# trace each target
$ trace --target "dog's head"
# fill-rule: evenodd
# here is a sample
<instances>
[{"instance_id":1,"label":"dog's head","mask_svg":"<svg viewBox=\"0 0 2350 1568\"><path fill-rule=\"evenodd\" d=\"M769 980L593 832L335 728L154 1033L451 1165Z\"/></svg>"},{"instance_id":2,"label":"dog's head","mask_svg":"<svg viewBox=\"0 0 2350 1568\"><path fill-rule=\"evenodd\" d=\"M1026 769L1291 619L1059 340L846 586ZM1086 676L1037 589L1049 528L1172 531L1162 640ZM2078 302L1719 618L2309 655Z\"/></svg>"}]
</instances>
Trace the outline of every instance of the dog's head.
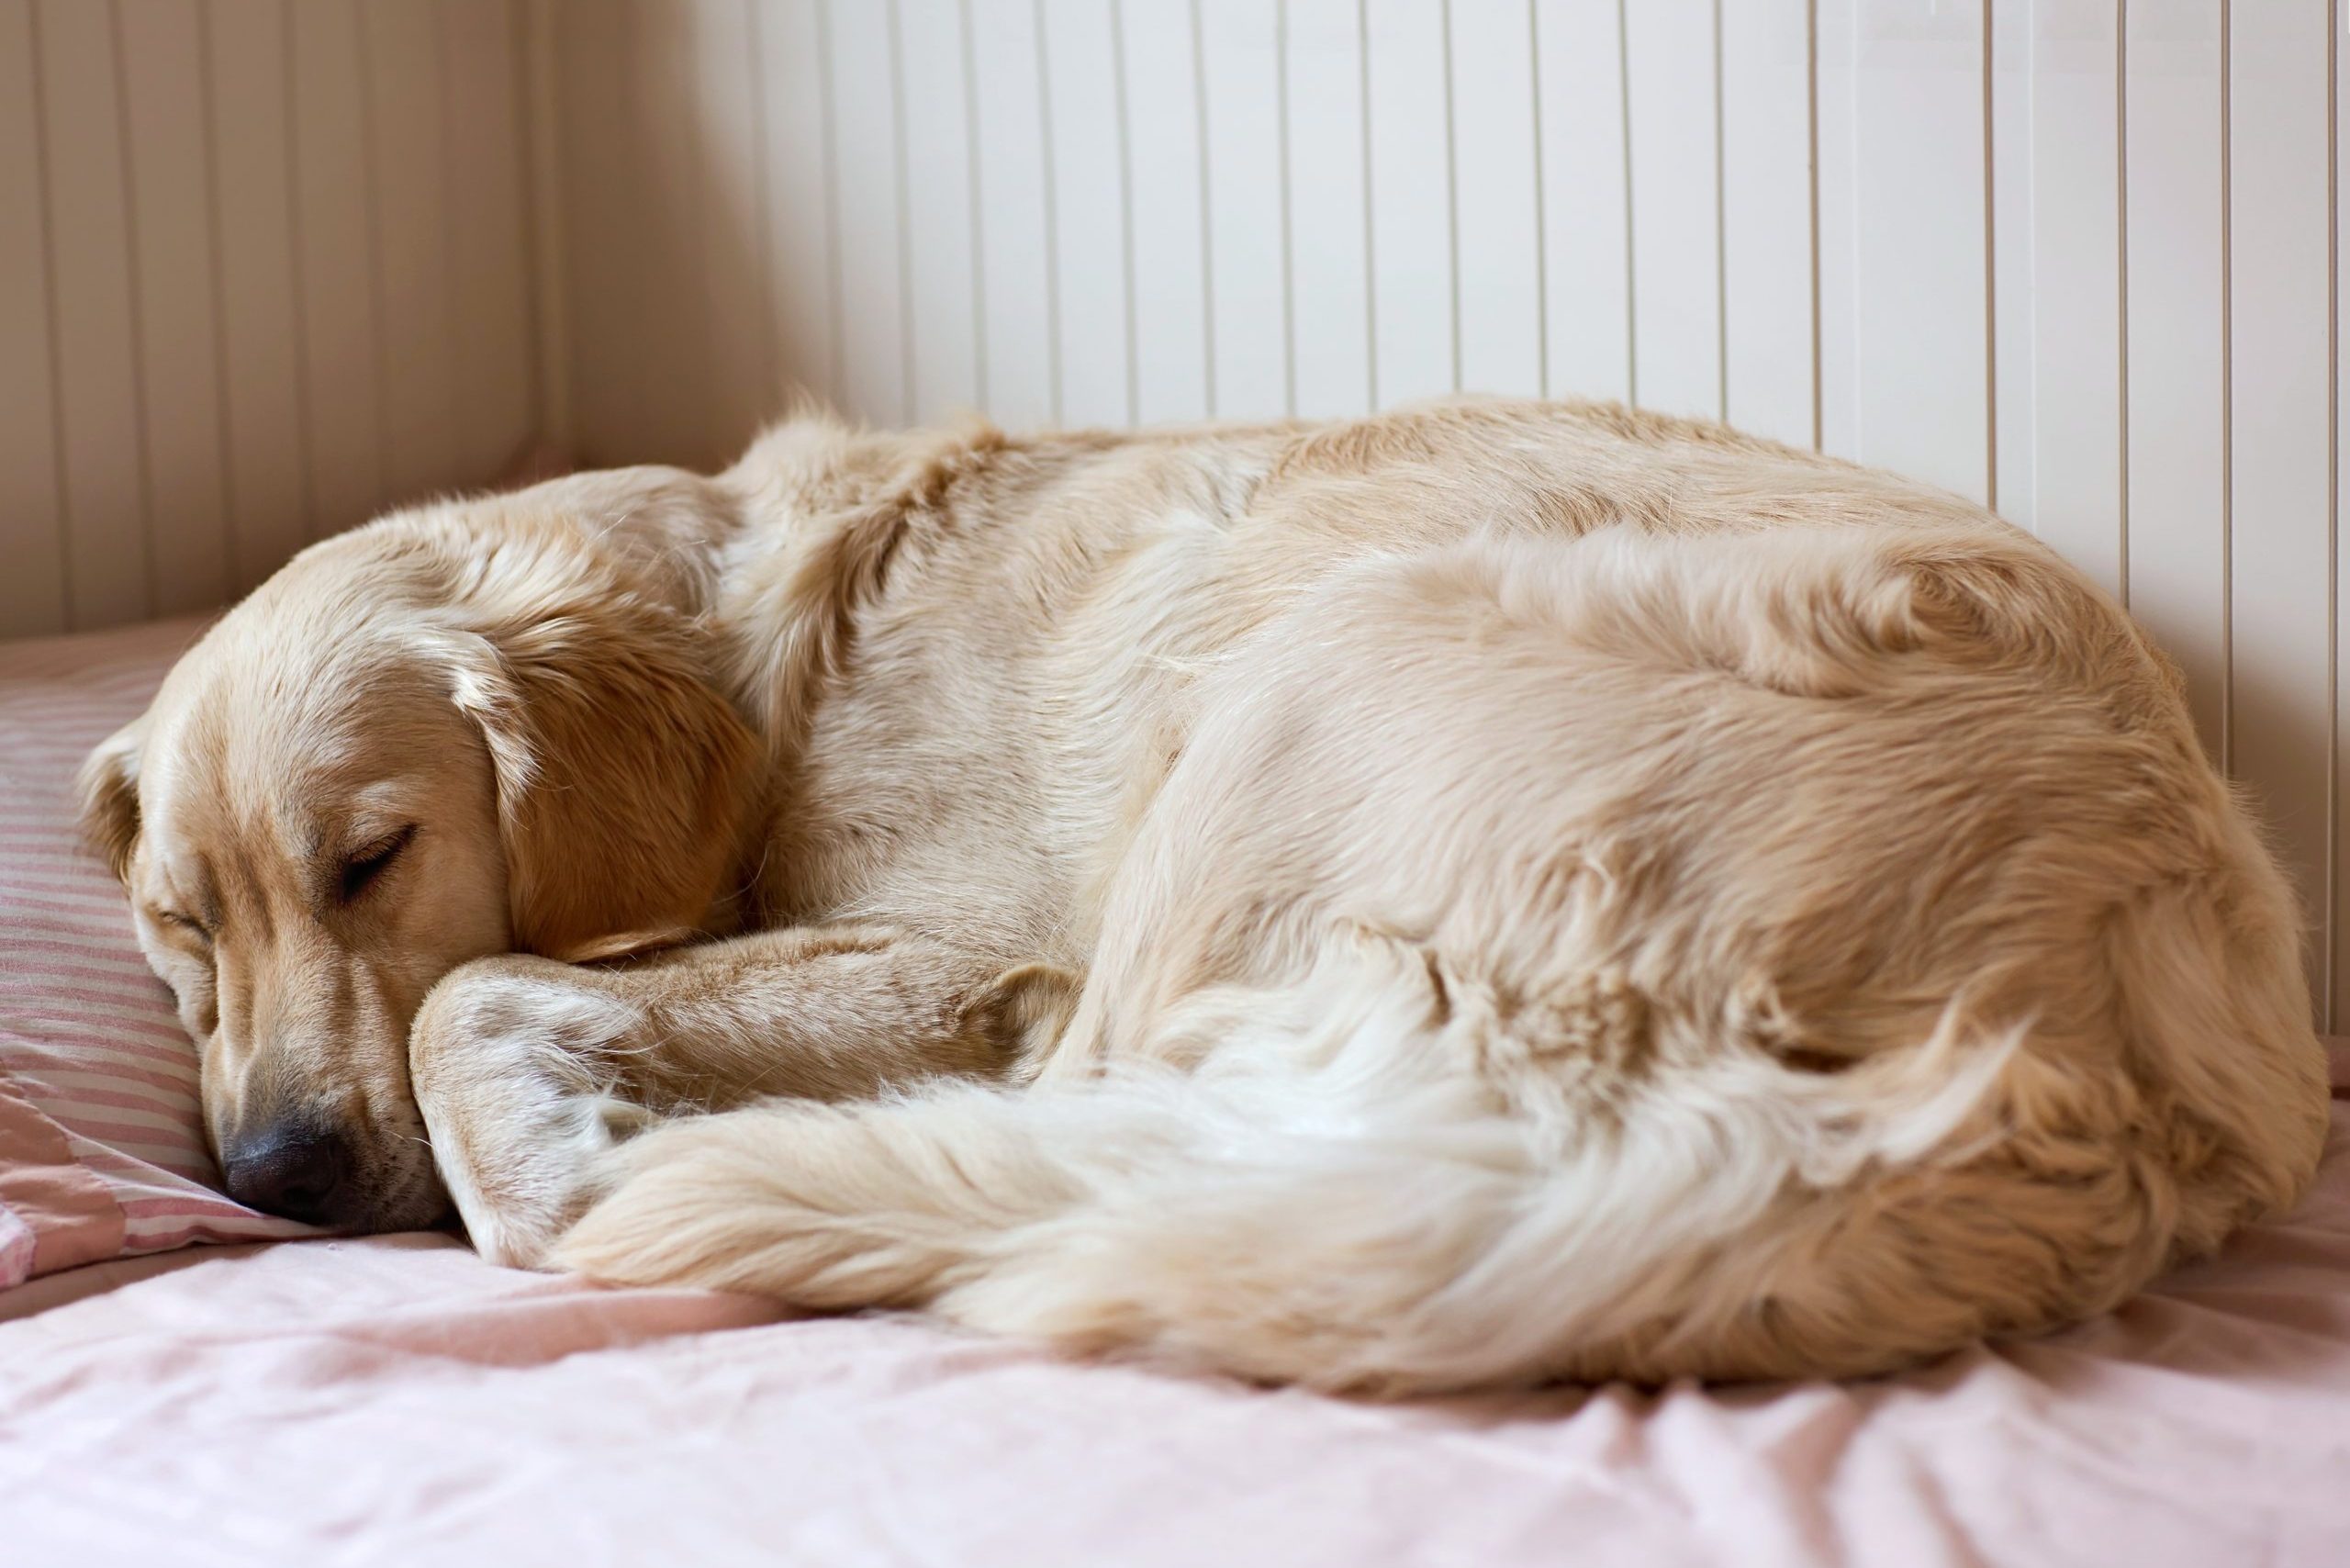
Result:
<instances>
[{"instance_id":1,"label":"dog's head","mask_svg":"<svg viewBox=\"0 0 2350 1568\"><path fill-rule=\"evenodd\" d=\"M346 1229L389 1229L431 1223L445 1205L408 1082L408 1026L429 988L464 960L513 949L573 959L611 956L699 927L731 888L754 768L752 737L706 674L688 534L710 528L711 497L686 476L635 470L399 515L308 550L225 618L173 668L147 713L98 746L82 773L85 828L129 891L140 940L200 1049L205 1119L230 1193L253 1205Z\"/></svg>"}]
</instances>

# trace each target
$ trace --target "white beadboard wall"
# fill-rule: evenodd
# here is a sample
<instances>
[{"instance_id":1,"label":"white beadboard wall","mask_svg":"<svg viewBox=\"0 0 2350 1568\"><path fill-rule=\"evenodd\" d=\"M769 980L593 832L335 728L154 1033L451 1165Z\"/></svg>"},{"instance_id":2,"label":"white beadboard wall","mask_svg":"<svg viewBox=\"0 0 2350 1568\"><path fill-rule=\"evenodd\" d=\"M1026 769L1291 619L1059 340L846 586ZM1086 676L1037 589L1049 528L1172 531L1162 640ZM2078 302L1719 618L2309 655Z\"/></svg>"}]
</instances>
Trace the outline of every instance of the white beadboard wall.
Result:
<instances>
[{"instance_id":1,"label":"white beadboard wall","mask_svg":"<svg viewBox=\"0 0 2350 1568\"><path fill-rule=\"evenodd\" d=\"M1625 397L1901 469L1984 500L2051 540L2124 599L2186 666L2207 743L2257 799L2306 896L2320 1016L2350 1030L2340 640L2339 84L2346 18L2333 0L0 0L0 633L92 626L212 603L255 582L301 543L416 493L487 481L534 438L604 461L721 462L797 389L884 424L979 408L1013 425L1346 414L1459 388Z\"/></svg>"},{"instance_id":2,"label":"white beadboard wall","mask_svg":"<svg viewBox=\"0 0 2350 1568\"><path fill-rule=\"evenodd\" d=\"M0 0L0 635L97 626L211 606L254 585L308 541L357 522L399 498L485 481L504 468L537 432L543 397L534 334L526 11L496 0Z\"/></svg>"}]
</instances>

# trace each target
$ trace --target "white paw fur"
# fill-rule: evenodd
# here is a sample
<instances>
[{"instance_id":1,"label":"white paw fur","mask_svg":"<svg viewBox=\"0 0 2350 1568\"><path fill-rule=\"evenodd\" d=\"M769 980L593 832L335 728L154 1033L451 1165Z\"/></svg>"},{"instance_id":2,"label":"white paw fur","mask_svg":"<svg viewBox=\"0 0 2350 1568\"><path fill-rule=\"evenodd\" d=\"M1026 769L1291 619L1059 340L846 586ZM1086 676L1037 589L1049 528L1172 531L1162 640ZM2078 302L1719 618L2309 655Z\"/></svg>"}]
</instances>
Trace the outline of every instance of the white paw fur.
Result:
<instances>
[{"instance_id":1,"label":"white paw fur","mask_svg":"<svg viewBox=\"0 0 2350 1568\"><path fill-rule=\"evenodd\" d=\"M617 1145L649 1122L649 1114L613 1092L612 1060L627 1051L643 1021L637 1010L623 1001L559 980L518 974L495 961L458 970L434 990L417 1020L410 1044L415 1088L444 1183L476 1249L487 1261L525 1268L542 1266L555 1240L610 1182L610 1156Z\"/></svg>"}]
</instances>

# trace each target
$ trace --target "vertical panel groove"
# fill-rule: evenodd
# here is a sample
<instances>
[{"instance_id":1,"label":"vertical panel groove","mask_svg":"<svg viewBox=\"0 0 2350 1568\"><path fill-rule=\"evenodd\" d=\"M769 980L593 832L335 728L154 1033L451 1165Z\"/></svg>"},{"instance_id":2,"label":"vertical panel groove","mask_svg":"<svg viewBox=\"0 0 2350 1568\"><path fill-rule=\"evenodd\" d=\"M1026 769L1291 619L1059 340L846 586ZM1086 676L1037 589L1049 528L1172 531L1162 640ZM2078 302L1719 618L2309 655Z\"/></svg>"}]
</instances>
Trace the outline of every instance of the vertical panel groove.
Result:
<instances>
[{"instance_id":1,"label":"vertical panel groove","mask_svg":"<svg viewBox=\"0 0 2350 1568\"><path fill-rule=\"evenodd\" d=\"M1727 178L1725 171L1725 106L1722 24L1722 0L1712 0L1710 20L1712 31L1711 61L1714 123L1715 270L1717 323L1717 418L1727 421L1729 415L1729 353L1727 223Z\"/></svg>"},{"instance_id":2,"label":"vertical panel groove","mask_svg":"<svg viewBox=\"0 0 2350 1568\"><path fill-rule=\"evenodd\" d=\"M527 350L531 359L529 392L537 438L561 451L573 441L568 361L568 295L563 277L565 234L555 0L517 0L513 18L519 74L514 126L522 151L531 219L524 229L526 274L536 296L531 302ZM744 0L753 33L752 61L763 58L757 47L758 0ZM759 110L764 111L764 74L753 67ZM773 271L762 249L762 279ZM772 305L766 313L769 338L774 334ZM761 244L766 245L767 225L761 223Z\"/></svg>"},{"instance_id":3,"label":"vertical panel groove","mask_svg":"<svg viewBox=\"0 0 2350 1568\"><path fill-rule=\"evenodd\" d=\"M739 51L731 59L722 52L713 62L742 73L734 88L718 91L725 157L721 198L734 234L714 262L732 304L722 310L712 336L742 344L726 384L726 434L738 449L773 420L785 375L777 276L779 270L774 236L765 30L760 0L732 0L732 19L706 9L698 20L701 50L709 51L711 39L733 35ZM745 313L755 317L759 330L745 342L738 319ZM738 269L746 263L753 274L745 279Z\"/></svg>"},{"instance_id":4,"label":"vertical panel groove","mask_svg":"<svg viewBox=\"0 0 2350 1568\"><path fill-rule=\"evenodd\" d=\"M304 517L303 536L317 540L320 523L311 426L312 387L311 384L303 212L298 178L300 126L297 97L295 0L282 0L280 17L285 41L281 50L281 85L286 126L283 170L288 207L287 242L295 366L297 464ZM435 9L435 28L441 31L440 12Z\"/></svg>"},{"instance_id":5,"label":"vertical panel groove","mask_svg":"<svg viewBox=\"0 0 2350 1568\"><path fill-rule=\"evenodd\" d=\"M1818 0L1806 0L1807 191L1809 249L1809 286L1811 370L1811 442L1814 451L1824 450L1824 407L1822 387L1823 347L1821 318L1822 290L1820 189L1820 166Z\"/></svg>"},{"instance_id":6,"label":"vertical panel groove","mask_svg":"<svg viewBox=\"0 0 2350 1568\"><path fill-rule=\"evenodd\" d=\"M378 106L372 56L372 30L363 11L353 30L355 66L358 74L363 179L365 196L373 369L375 381L375 431L381 462L389 463L392 451L387 377L386 292L382 261L384 249L380 188L377 175ZM216 278L221 270L216 258Z\"/></svg>"},{"instance_id":7,"label":"vertical panel groove","mask_svg":"<svg viewBox=\"0 0 2350 1568\"><path fill-rule=\"evenodd\" d=\"M1283 11L1272 6L1223 2L1194 6L1188 15L1196 74L1192 113L1199 136L1201 352L1210 375L1199 405L1220 418L1281 419L1304 393L1304 382L1295 375L1294 250L1284 252L1284 238L1294 234L1283 213L1294 210L1283 189L1292 158L1281 125L1287 74L1281 40Z\"/></svg>"},{"instance_id":8,"label":"vertical panel groove","mask_svg":"<svg viewBox=\"0 0 2350 1568\"><path fill-rule=\"evenodd\" d=\"M1111 0L1109 16L1113 65L1114 110L1117 129L1125 370L1126 419L1130 425L1140 421L1140 390L1131 118L1126 73L1123 0Z\"/></svg>"},{"instance_id":9,"label":"vertical panel groove","mask_svg":"<svg viewBox=\"0 0 2350 1568\"><path fill-rule=\"evenodd\" d=\"M832 32L829 0L815 0L816 48L822 137L822 158L827 220L827 298L832 308L827 311L827 382L830 398L836 403L842 398L845 381L845 349L840 306L844 273L841 244L842 209L838 167L838 137Z\"/></svg>"},{"instance_id":10,"label":"vertical panel groove","mask_svg":"<svg viewBox=\"0 0 2350 1568\"><path fill-rule=\"evenodd\" d=\"M1720 84L1716 134L1707 151L1718 169L1716 258L1720 279L1713 299L1720 330L1713 351L1720 364L1721 417L1755 433L1801 445L1812 440L1813 249L1810 223L1807 13L1800 0L1757 7L1726 0L1712 7Z\"/></svg>"},{"instance_id":11,"label":"vertical panel groove","mask_svg":"<svg viewBox=\"0 0 2350 1568\"><path fill-rule=\"evenodd\" d=\"M769 136L771 131L768 73L762 68L767 59L765 5L762 0L744 0L747 49L752 62L755 190L753 216L757 229L756 247L760 267L760 308L762 328L769 346L767 354L770 375L763 391L770 416L786 410L776 409L775 400L789 383L780 347L783 340L782 304L778 281L783 269L774 242L775 210ZM554 4L555 0L533 0L534 4Z\"/></svg>"},{"instance_id":12,"label":"vertical panel groove","mask_svg":"<svg viewBox=\"0 0 2350 1568\"><path fill-rule=\"evenodd\" d=\"M979 122L979 80L971 0L958 0L964 87L972 272L972 325L974 364L974 395L980 410L990 407L989 343L986 323L986 262L983 185Z\"/></svg>"},{"instance_id":13,"label":"vertical panel groove","mask_svg":"<svg viewBox=\"0 0 2350 1568\"><path fill-rule=\"evenodd\" d=\"M1546 203L1543 162L1542 93L1540 72L1540 38L1538 0L1527 0L1528 81L1531 100L1532 170L1536 292L1536 326L1539 388L1543 398L1550 396L1550 344Z\"/></svg>"},{"instance_id":14,"label":"vertical panel groove","mask_svg":"<svg viewBox=\"0 0 2350 1568\"><path fill-rule=\"evenodd\" d=\"M898 254L901 377L900 420L906 425L913 424L917 382L917 363L909 153L905 96L901 7L899 0L887 0L886 14L891 111L892 162Z\"/></svg>"},{"instance_id":15,"label":"vertical panel groove","mask_svg":"<svg viewBox=\"0 0 2350 1568\"><path fill-rule=\"evenodd\" d=\"M1034 6L1041 135L1042 189L1046 246L1047 357L1051 419L1058 427L1063 420L1063 378L1061 364L1060 287L1058 259L1059 239L1047 25L1044 0L1035 0Z\"/></svg>"},{"instance_id":16,"label":"vertical panel groove","mask_svg":"<svg viewBox=\"0 0 2350 1568\"><path fill-rule=\"evenodd\" d=\"M125 217L125 242L130 287L128 297L128 325L133 374L132 444L140 501L146 615L157 614L161 594L155 532L155 481L149 417L150 380L145 350L139 217L131 164L136 155L129 110L129 86L126 64L120 0L108 0L109 41L115 85L118 136L120 149L118 170Z\"/></svg>"},{"instance_id":17,"label":"vertical panel groove","mask_svg":"<svg viewBox=\"0 0 2350 1568\"><path fill-rule=\"evenodd\" d=\"M1375 242L1376 186L1373 178L1371 50L1371 40L1368 19L1368 0L1358 0L1356 12L1359 51L1360 129L1364 197L1365 322L1367 384L1370 405L1373 412L1381 409L1377 331L1377 255Z\"/></svg>"},{"instance_id":18,"label":"vertical panel groove","mask_svg":"<svg viewBox=\"0 0 2350 1568\"><path fill-rule=\"evenodd\" d=\"M1458 196L1459 179L1456 136L1454 62L1451 0L1442 0L1441 13L1449 258L1449 327L1451 349L1451 385L1455 393L1462 390L1460 226Z\"/></svg>"},{"instance_id":19,"label":"vertical panel groove","mask_svg":"<svg viewBox=\"0 0 2350 1568\"><path fill-rule=\"evenodd\" d=\"M49 245L40 188L44 176L38 87L40 67L33 6L20 3L0 16L0 68L11 68L6 106L12 121L0 151L6 153L5 206L0 206L0 266L6 266L8 286L0 290L0 331L6 331L8 357L0 358L0 395L11 416L0 428L8 446L7 463L0 470L6 498L0 502L0 554L8 575L0 584L0 614L9 618L0 632L42 634L66 630L70 605L59 575L67 541L57 508L64 480L57 466L62 447L51 356L45 344L55 325L46 299Z\"/></svg>"},{"instance_id":20,"label":"vertical panel groove","mask_svg":"<svg viewBox=\"0 0 2350 1568\"><path fill-rule=\"evenodd\" d=\"M442 321L443 356L441 394L446 411L442 426L449 447L431 454L434 465L445 474L452 465L457 442L456 379L467 355L460 331L456 281L460 268L454 253L456 220L451 204L457 185L458 140L453 112L452 75L447 67L449 46L445 15L437 4L430 15L432 37L430 57L440 135L442 242L436 251L442 274L440 312ZM699 240L702 215L697 204L689 228ZM295 129L288 126L289 142ZM301 418L307 423L307 409Z\"/></svg>"},{"instance_id":21,"label":"vertical panel groove","mask_svg":"<svg viewBox=\"0 0 2350 1568\"><path fill-rule=\"evenodd\" d=\"M1281 283L1283 347L1284 413L1295 418L1298 411L1297 386L1293 225L1292 186L1289 73L1289 0L1277 0L1275 14L1275 82L1279 185Z\"/></svg>"},{"instance_id":22,"label":"vertical panel groove","mask_svg":"<svg viewBox=\"0 0 2350 1568\"><path fill-rule=\"evenodd\" d=\"M2232 241L2233 215L2232 158L2232 0L2221 0L2220 86L2221 473L2221 769L2233 778L2234 741L2233 609L2233 357Z\"/></svg>"},{"instance_id":23,"label":"vertical panel groove","mask_svg":"<svg viewBox=\"0 0 2350 1568\"><path fill-rule=\"evenodd\" d=\"M1631 111L1628 9L1628 0L1617 0L1617 67L1621 124L1622 177L1624 207L1627 401L1636 408L1639 403L1637 317L1637 274L1633 215L1632 115Z\"/></svg>"},{"instance_id":24,"label":"vertical panel groove","mask_svg":"<svg viewBox=\"0 0 2350 1568\"><path fill-rule=\"evenodd\" d=\"M1201 214L1202 337L1205 412L1212 420L1217 413L1214 271L1214 205L1212 197L1212 157L1208 118L1209 109L1201 0L1190 0L1189 15L1197 144L1198 193Z\"/></svg>"},{"instance_id":25,"label":"vertical panel groove","mask_svg":"<svg viewBox=\"0 0 2350 1568\"><path fill-rule=\"evenodd\" d=\"M2327 737L2322 885L2322 977L2320 1028L2331 1029L2337 980L2335 933L2340 914L2338 854L2340 792L2339 651L2340 390L2339 319L2338 55L2333 17L2335 0L2324 0L2323 42L2326 61L2327 307Z\"/></svg>"},{"instance_id":26,"label":"vertical panel groove","mask_svg":"<svg viewBox=\"0 0 2350 1568\"><path fill-rule=\"evenodd\" d=\"M67 480L68 449L64 426L62 365L56 291L57 256L47 116L48 91L44 77L39 5L27 6L33 101L33 134L39 213L44 260L42 285L50 401L52 460L56 476L56 527L59 553L60 624L69 631L75 629L72 552L72 507Z\"/></svg>"},{"instance_id":27,"label":"vertical panel groove","mask_svg":"<svg viewBox=\"0 0 2350 1568\"><path fill-rule=\"evenodd\" d=\"M1993 35L1994 0L1983 0L1980 51L1985 306L1986 413L1986 505L1995 512L1998 507L1998 309L1995 191L1996 185Z\"/></svg>"},{"instance_id":28,"label":"vertical panel groove","mask_svg":"<svg viewBox=\"0 0 2350 1568\"><path fill-rule=\"evenodd\" d=\"M228 330L224 257L219 210L219 185L210 0L201 0L196 11L197 35L196 56L201 124L202 157L206 186L205 210L215 329L213 335L216 420L220 480L224 500L224 567L228 583L236 587L245 582L239 544L240 498L233 461L233 414L229 399Z\"/></svg>"},{"instance_id":29,"label":"vertical panel groove","mask_svg":"<svg viewBox=\"0 0 2350 1568\"><path fill-rule=\"evenodd\" d=\"M228 522L218 463L220 410L214 390L218 323L205 258L210 253L193 5L164 7L127 0L118 6L121 67L118 88L129 113L120 124L132 196L132 222L124 229L139 316L141 370L140 437L146 462L139 500L149 511L146 539L157 614L211 608L229 591L220 563Z\"/></svg>"},{"instance_id":30,"label":"vertical panel groove","mask_svg":"<svg viewBox=\"0 0 2350 1568\"><path fill-rule=\"evenodd\" d=\"M2337 438L2318 427L2330 407L2328 319L2335 288L2322 272L2331 252L2329 162L2312 143L2327 131L2329 75L2311 50L2331 39L2329 6L2306 4L2242 4L2232 8L2241 32L2231 40L2232 152L2242 160L2232 175L2234 314L2233 512L2245 523L2232 542L2234 767L2276 835L2277 859L2293 882L2306 937L2314 940L2324 919L2325 872L2319 864L2332 768L2317 753L2335 722L2317 708L2327 691L2317 668L2333 644L2332 584L2316 581L2332 556L2331 476L2322 471ZM2326 965L2315 953L2304 953L2304 970L2313 1005L2323 989Z\"/></svg>"},{"instance_id":31,"label":"vertical panel groove","mask_svg":"<svg viewBox=\"0 0 2350 1568\"><path fill-rule=\"evenodd\" d=\"M2118 592L2122 606L2127 610L2131 597L2130 526L2130 316L2128 166L2128 0L2118 0L2116 22L2115 88L2116 99L2116 227L2118 379L2118 499L2119 516Z\"/></svg>"}]
</instances>

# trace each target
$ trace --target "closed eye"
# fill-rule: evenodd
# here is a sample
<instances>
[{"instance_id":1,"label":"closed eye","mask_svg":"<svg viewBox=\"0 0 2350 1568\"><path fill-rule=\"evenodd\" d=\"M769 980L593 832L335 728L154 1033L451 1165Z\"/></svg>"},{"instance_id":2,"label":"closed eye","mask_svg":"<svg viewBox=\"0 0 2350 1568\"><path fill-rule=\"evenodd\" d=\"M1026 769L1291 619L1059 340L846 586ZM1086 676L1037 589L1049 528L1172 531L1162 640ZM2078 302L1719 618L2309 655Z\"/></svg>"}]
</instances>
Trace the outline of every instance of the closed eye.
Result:
<instances>
[{"instance_id":1,"label":"closed eye","mask_svg":"<svg viewBox=\"0 0 2350 1568\"><path fill-rule=\"evenodd\" d=\"M159 924L192 934L208 946L212 939L212 932L204 923L192 916L175 911L157 909L150 912Z\"/></svg>"},{"instance_id":2,"label":"closed eye","mask_svg":"<svg viewBox=\"0 0 2350 1568\"><path fill-rule=\"evenodd\" d=\"M347 857L341 871L340 894L342 902L349 904L363 897L396 861L412 840L417 830L413 823L362 847Z\"/></svg>"}]
</instances>

